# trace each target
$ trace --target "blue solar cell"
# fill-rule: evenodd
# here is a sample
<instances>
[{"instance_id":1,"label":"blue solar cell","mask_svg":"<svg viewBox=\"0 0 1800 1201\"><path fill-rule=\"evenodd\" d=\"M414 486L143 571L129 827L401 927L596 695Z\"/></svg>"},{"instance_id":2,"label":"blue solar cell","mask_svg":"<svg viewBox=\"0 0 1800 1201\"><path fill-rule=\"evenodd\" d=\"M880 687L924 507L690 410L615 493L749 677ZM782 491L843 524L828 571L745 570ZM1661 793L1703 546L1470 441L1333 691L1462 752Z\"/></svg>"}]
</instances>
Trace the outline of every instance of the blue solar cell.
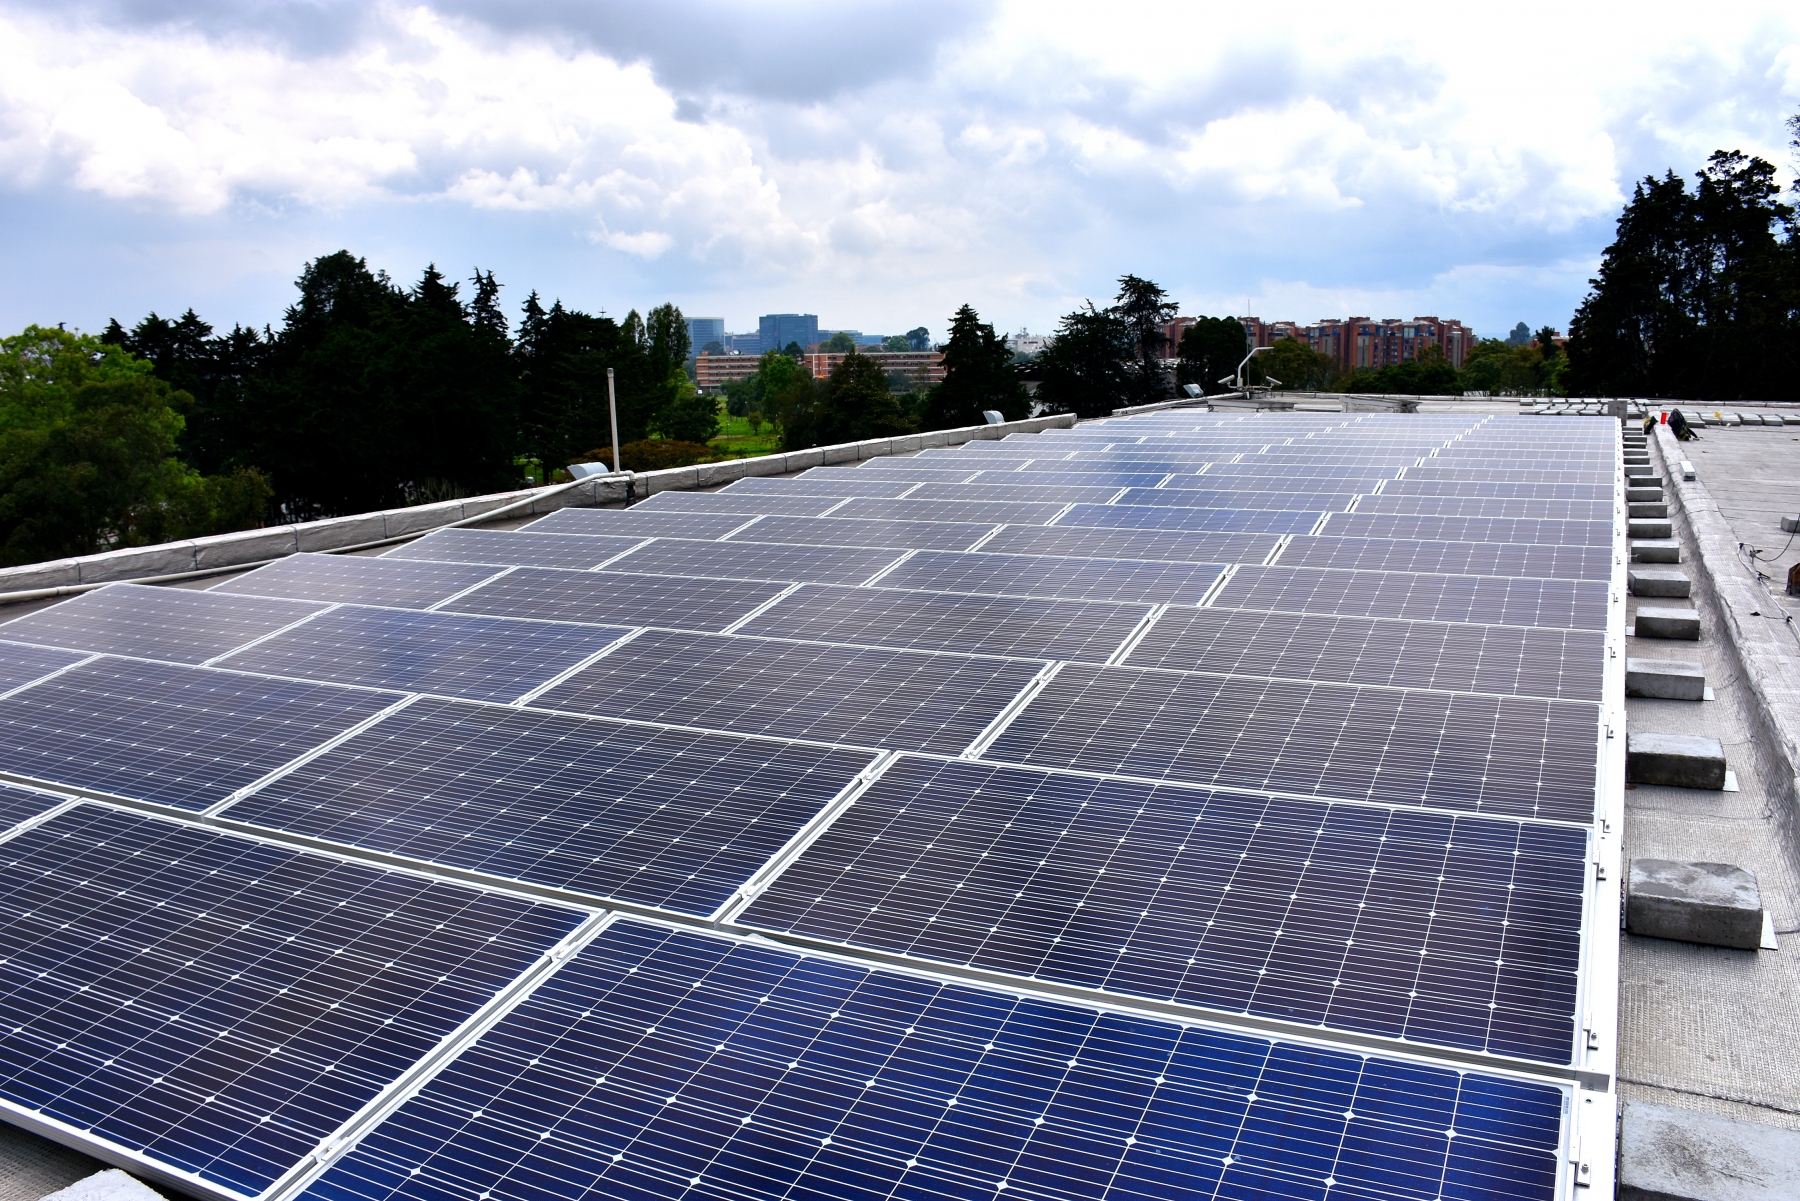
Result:
<instances>
[{"instance_id":1,"label":"blue solar cell","mask_svg":"<svg viewBox=\"0 0 1800 1201\"><path fill-rule=\"evenodd\" d=\"M1044 524L1064 509L1069 501L1023 501L959 499L955 500L918 499L909 498L886 500L864 498L850 499L832 513L833 517L871 520Z\"/></svg>"},{"instance_id":2,"label":"blue solar cell","mask_svg":"<svg viewBox=\"0 0 1800 1201\"><path fill-rule=\"evenodd\" d=\"M611 570L674 576L817 583L858 584L902 557L901 549L867 550L845 547L813 546L790 546L750 541L713 542L657 539L610 565Z\"/></svg>"},{"instance_id":3,"label":"blue solar cell","mask_svg":"<svg viewBox=\"0 0 1800 1201\"><path fill-rule=\"evenodd\" d=\"M1383 494L1363 497L1356 507L1356 514L1386 514L1428 517L1464 517L1541 520L1611 521L1614 509L1611 498L1581 501L1565 500L1510 499L1460 496L1416 496Z\"/></svg>"},{"instance_id":4,"label":"blue solar cell","mask_svg":"<svg viewBox=\"0 0 1800 1201\"><path fill-rule=\"evenodd\" d=\"M721 490L721 495L739 494L854 497L896 497L917 487L915 481L900 479L874 479L846 476L815 476L809 472L797 477L756 477L739 480Z\"/></svg>"},{"instance_id":5,"label":"blue solar cell","mask_svg":"<svg viewBox=\"0 0 1800 1201\"><path fill-rule=\"evenodd\" d=\"M845 518L763 517L754 525L734 535L733 541L876 548L966 550L996 529L997 525L960 522L855 520Z\"/></svg>"},{"instance_id":6,"label":"blue solar cell","mask_svg":"<svg viewBox=\"0 0 1800 1201\"><path fill-rule=\"evenodd\" d=\"M1244 565L1221 588L1212 603L1220 607L1576 629L1604 630L1608 620L1608 583L1602 580L1454 576L1390 571L1328 570Z\"/></svg>"},{"instance_id":7,"label":"blue solar cell","mask_svg":"<svg viewBox=\"0 0 1800 1201\"><path fill-rule=\"evenodd\" d=\"M938 480L952 482L967 480L973 473L973 469L935 467L914 457L880 458L866 461L867 465L880 470L864 470L862 466L824 466L811 468L794 478L799 482L808 483L822 481L881 481L888 484L897 481L917 482L927 480Z\"/></svg>"},{"instance_id":8,"label":"blue solar cell","mask_svg":"<svg viewBox=\"0 0 1800 1201\"><path fill-rule=\"evenodd\" d=\"M1122 505L1202 507L1211 508L1265 510L1325 510L1342 509L1360 494L1355 491L1264 491L1206 488L1191 486L1209 477L1184 477L1180 484L1173 482L1162 488L1128 490L1113 503Z\"/></svg>"},{"instance_id":9,"label":"blue solar cell","mask_svg":"<svg viewBox=\"0 0 1800 1201\"><path fill-rule=\"evenodd\" d=\"M738 514L661 512L626 509L563 508L521 528L532 533L552 533L648 537L670 537L706 539L720 538L753 518Z\"/></svg>"},{"instance_id":10,"label":"blue solar cell","mask_svg":"<svg viewBox=\"0 0 1800 1201\"><path fill-rule=\"evenodd\" d=\"M89 657L84 653L0 641L0 695L24 686Z\"/></svg>"},{"instance_id":11,"label":"blue solar cell","mask_svg":"<svg viewBox=\"0 0 1800 1201\"><path fill-rule=\"evenodd\" d=\"M979 480L972 483L920 483L908 494L906 500L921 500L973 502L999 501L1008 502L1055 502L1058 508L1069 503L1108 503L1121 489L1107 485L1032 484Z\"/></svg>"},{"instance_id":12,"label":"blue solar cell","mask_svg":"<svg viewBox=\"0 0 1800 1201\"><path fill-rule=\"evenodd\" d=\"M842 504L847 497L734 492L728 489L716 493L666 492L657 493L632 508L632 513L689 513L758 515L765 514L817 516Z\"/></svg>"},{"instance_id":13,"label":"blue solar cell","mask_svg":"<svg viewBox=\"0 0 1800 1201\"><path fill-rule=\"evenodd\" d=\"M781 600L743 626L740 632L812 642L831 642L1038 658L1106 661L1149 611L1147 605L929 592L886 587L853 589L807 586Z\"/></svg>"},{"instance_id":14,"label":"blue solar cell","mask_svg":"<svg viewBox=\"0 0 1800 1201\"><path fill-rule=\"evenodd\" d=\"M1562 1064L1573 1054L1587 831L1567 828L1532 831L1515 822L1246 796L903 756L735 920L743 925L851 947L1230 1012Z\"/></svg>"},{"instance_id":15,"label":"blue solar cell","mask_svg":"<svg viewBox=\"0 0 1800 1201\"><path fill-rule=\"evenodd\" d=\"M1600 702L1606 641L1602 632L1283 613L1211 607L1165 611L1123 661L1127 665L1213 673L1480 692Z\"/></svg>"},{"instance_id":16,"label":"blue solar cell","mask_svg":"<svg viewBox=\"0 0 1800 1201\"><path fill-rule=\"evenodd\" d=\"M275 675L499 702L511 702L593 655L627 632L625 628L343 606L219 662L220 666Z\"/></svg>"},{"instance_id":17,"label":"blue solar cell","mask_svg":"<svg viewBox=\"0 0 1800 1201\"><path fill-rule=\"evenodd\" d=\"M1017 486L1079 488L1105 487L1115 489L1130 487L1155 487L1169 475L1163 472L1121 469L1115 472L1097 471L1062 472L1046 470L1034 470L1028 476L990 470L977 473L970 482L981 485L1004 484Z\"/></svg>"},{"instance_id":18,"label":"blue solar cell","mask_svg":"<svg viewBox=\"0 0 1800 1201\"><path fill-rule=\"evenodd\" d=\"M442 611L549 621L616 624L628 626L653 625L708 631L721 630L782 592L783 584L730 580L682 578L652 574L632 574L623 569L581 573L525 567L484 585L443 606Z\"/></svg>"},{"instance_id":19,"label":"blue solar cell","mask_svg":"<svg viewBox=\"0 0 1800 1201\"><path fill-rule=\"evenodd\" d=\"M1382 496L1449 497L1483 497L1551 500L1555 499L1601 501L1610 501L1615 493L1612 484L1521 484L1509 482L1466 482L1401 479L1389 482L1383 489Z\"/></svg>"},{"instance_id":20,"label":"blue solar cell","mask_svg":"<svg viewBox=\"0 0 1800 1201\"><path fill-rule=\"evenodd\" d=\"M532 532L451 529L438 531L386 553L382 558L494 564L500 566L532 566L587 570L640 544L642 538Z\"/></svg>"},{"instance_id":21,"label":"blue solar cell","mask_svg":"<svg viewBox=\"0 0 1800 1201\"><path fill-rule=\"evenodd\" d=\"M0 1096L26 1112L93 1135L240 1194L260 1193L575 928L583 915L576 911L88 804L0 844Z\"/></svg>"},{"instance_id":22,"label":"blue solar cell","mask_svg":"<svg viewBox=\"0 0 1800 1201\"><path fill-rule=\"evenodd\" d=\"M323 604L179 589L116 584L68 600L0 627L6 638L78 650L166 660L197 665L321 611Z\"/></svg>"},{"instance_id":23,"label":"blue solar cell","mask_svg":"<svg viewBox=\"0 0 1800 1201\"><path fill-rule=\"evenodd\" d=\"M1586 703L1212 676L1069 664L1024 708L985 754L994 760L1256 790L1579 822L1592 821L1596 796L1598 708Z\"/></svg>"},{"instance_id":24,"label":"blue solar cell","mask_svg":"<svg viewBox=\"0 0 1800 1201\"><path fill-rule=\"evenodd\" d=\"M20 822L44 813L69 799L12 784L0 783L0 835L4 834Z\"/></svg>"},{"instance_id":25,"label":"blue solar cell","mask_svg":"<svg viewBox=\"0 0 1800 1201\"><path fill-rule=\"evenodd\" d=\"M1038 662L872 648L825 646L752 638L651 631L625 644L535 700L535 706L720 730L870 746L958 754L994 719L1041 668Z\"/></svg>"},{"instance_id":26,"label":"blue solar cell","mask_svg":"<svg viewBox=\"0 0 1800 1201\"><path fill-rule=\"evenodd\" d=\"M1530 544L1575 545L1610 548L1614 539L1611 520L1529 520L1488 517L1450 517L1349 513L1334 513L1320 533L1332 536Z\"/></svg>"},{"instance_id":27,"label":"blue solar cell","mask_svg":"<svg viewBox=\"0 0 1800 1201\"><path fill-rule=\"evenodd\" d=\"M231 672L100 658L0 701L0 770L46 782L192 810L205 808L401 699L396 694L264 678Z\"/></svg>"},{"instance_id":28,"label":"blue solar cell","mask_svg":"<svg viewBox=\"0 0 1800 1201\"><path fill-rule=\"evenodd\" d=\"M227 810L231 820L349 846L581 893L704 916L720 904L872 761L870 753L607 722L587 718L425 699L407 707Z\"/></svg>"},{"instance_id":29,"label":"blue solar cell","mask_svg":"<svg viewBox=\"0 0 1800 1201\"><path fill-rule=\"evenodd\" d=\"M1076 505L1054 523L1059 527L1293 534L1310 531L1322 514L1318 511L1298 511L1226 509L1202 509L1175 507Z\"/></svg>"},{"instance_id":30,"label":"blue solar cell","mask_svg":"<svg viewBox=\"0 0 1800 1201\"><path fill-rule=\"evenodd\" d=\"M881 587L909 588L935 591L1197 605L1224 569L1217 565L1117 559L1061 558L1033 555L991 554L985 552L919 552L880 578Z\"/></svg>"},{"instance_id":31,"label":"blue solar cell","mask_svg":"<svg viewBox=\"0 0 1800 1201\"><path fill-rule=\"evenodd\" d=\"M498 569L491 566L299 553L215 586L211 591L329 602L425 608L495 575Z\"/></svg>"},{"instance_id":32,"label":"blue solar cell","mask_svg":"<svg viewBox=\"0 0 1800 1201\"><path fill-rule=\"evenodd\" d=\"M1263 562L1278 547L1279 535L1188 531L1167 531L1088 528L1060 525L1047 527L1008 526L982 545L981 552L1001 552L1028 555L1223 564Z\"/></svg>"},{"instance_id":33,"label":"blue solar cell","mask_svg":"<svg viewBox=\"0 0 1800 1201\"><path fill-rule=\"evenodd\" d=\"M1387 538L1314 537L1302 535L1294 537L1274 562L1283 567L1311 567L1347 570L1396 571L1442 575L1499 576L1553 579L1609 580L1613 564L1611 547L1424 541Z\"/></svg>"},{"instance_id":34,"label":"blue solar cell","mask_svg":"<svg viewBox=\"0 0 1800 1201\"><path fill-rule=\"evenodd\" d=\"M950 984L620 920L320 1177L302 1195L314 1201L378 1201L490 1196L526 1201L589 1197L878 1198L1161 1198L1321 1196L1327 1191L1347 1196L1488 1196L1548 1201L1557 1195L1565 1088L1279 1042Z\"/></svg>"}]
</instances>

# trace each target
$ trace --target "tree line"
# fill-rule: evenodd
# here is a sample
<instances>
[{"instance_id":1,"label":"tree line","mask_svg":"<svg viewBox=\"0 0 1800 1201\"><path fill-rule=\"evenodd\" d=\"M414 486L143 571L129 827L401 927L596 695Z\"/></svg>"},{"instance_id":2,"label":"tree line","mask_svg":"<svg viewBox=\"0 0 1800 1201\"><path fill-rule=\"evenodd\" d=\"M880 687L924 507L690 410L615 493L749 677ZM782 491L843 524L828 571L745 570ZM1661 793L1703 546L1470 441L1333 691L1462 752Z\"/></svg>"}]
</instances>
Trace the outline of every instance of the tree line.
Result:
<instances>
[{"instance_id":1,"label":"tree line","mask_svg":"<svg viewBox=\"0 0 1800 1201\"><path fill-rule=\"evenodd\" d=\"M1707 400L1800 398L1800 230L1794 206L1783 202L1773 163L1735 151L1716 151L1691 186L1672 171L1640 180L1617 222L1616 236L1571 324L1563 386L1572 394ZM1800 117L1789 118L1794 150L1800 153Z\"/></svg>"}]
</instances>

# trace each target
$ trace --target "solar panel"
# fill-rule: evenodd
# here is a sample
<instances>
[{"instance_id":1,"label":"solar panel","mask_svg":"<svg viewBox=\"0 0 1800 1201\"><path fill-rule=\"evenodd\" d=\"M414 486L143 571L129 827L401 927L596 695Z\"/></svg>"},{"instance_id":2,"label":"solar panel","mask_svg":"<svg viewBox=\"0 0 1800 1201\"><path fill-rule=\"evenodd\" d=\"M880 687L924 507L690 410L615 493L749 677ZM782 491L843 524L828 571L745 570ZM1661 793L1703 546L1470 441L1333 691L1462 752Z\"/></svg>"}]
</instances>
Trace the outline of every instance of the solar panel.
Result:
<instances>
[{"instance_id":1,"label":"solar panel","mask_svg":"<svg viewBox=\"0 0 1800 1201\"><path fill-rule=\"evenodd\" d=\"M1045 524L1067 506L1068 501L1026 502L915 499L885 500L859 498L848 501L832 514L836 517L902 521L968 521L996 523Z\"/></svg>"},{"instance_id":2,"label":"solar panel","mask_svg":"<svg viewBox=\"0 0 1800 1201\"><path fill-rule=\"evenodd\" d=\"M1150 529L1217 532L1298 533L1310 530L1322 514L1317 511L1171 508L1121 505L1114 506L1076 505L1056 521L1058 526L1118 529Z\"/></svg>"},{"instance_id":3,"label":"solar panel","mask_svg":"<svg viewBox=\"0 0 1800 1201\"><path fill-rule=\"evenodd\" d=\"M903 556L899 549L865 550L846 547L790 546L749 541L711 542L658 539L610 565L612 570L664 575L792 582L854 584L865 580Z\"/></svg>"},{"instance_id":4,"label":"solar panel","mask_svg":"<svg viewBox=\"0 0 1800 1201\"><path fill-rule=\"evenodd\" d=\"M843 497L727 492L689 492L667 491L657 493L632 508L633 513L665 512L670 513L778 514L789 515L816 516L836 507L844 501Z\"/></svg>"},{"instance_id":5,"label":"solar panel","mask_svg":"<svg viewBox=\"0 0 1800 1201\"><path fill-rule=\"evenodd\" d=\"M231 577L208 591L326 602L425 608L495 575L498 569L488 566L299 553L243 575Z\"/></svg>"},{"instance_id":6,"label":"solar panel","mask_svg":"<svg viewBox=\"0 0 1800 1201\"><path fill-rule=\"evenodd\" d=\"M741 915L740 924L828 943L1214 1010L1563 1064L1573 1057L1588 835L1579 829L1066 776L992 765L904 758L891 767Z\"/></svg>"},{"instance_id":7,"label":"solar panel","mask_svg":"<svg viewBox=\"0 0 1800 1201\"><path fill-rule=\"evenodd\" d=\"M998 484L1020 484L1031 487L1088 488L1103 487L1115 490L1126 487L1154 487L1168 476L1163 472L1147 472L1122 469L1114 472L1096 471L1070 471L1033 470L1028 477L1012 473L985 471L975 474L970 482L983 485Z\"/></svg>"},{"instance_id":8,"label":"solar panel","mask_svg":"<svg viewBox=\"0 0 1800 1201\"><path fill-rule=\"evenodd\" d=\"M488 617L351 607L341 607L221 661L219 666L280 676L436 694L503 703L513 701L612 644L627 631L621 627L514 621Z\"/></svg>"},{"instance_id":9,"label":"solar panel","mask_svg":"<svg viewBox=\"0 0 1800 1201\"><path fill-rule=\"evenodd\" d=\"M1169 610L1162 615L1122 662L1134 666L1336 682L1440 689L1600 702L1605 638L1600 632L1380 619L1211 608Z\"/></svg>"},{"instance_id":10,"label":"solar panel","mask_svg":"<svg viewBox=\"0 0 1800 1201\"><path fill-rule=\"evenodd\" d=\"M89 657L83 653L0 641L0 695L31 683Z\"/></svg>"},{"instance_id":11,"label":"solar panel","mask_svg":"<svg viewBox=\"0 0 1800 1201\"><path fill-rule=\"evenodd\" d=\"M1244 566L1224 584L1212 602L1220 607L1277 610L1302 613L1337 614L1589 630L1605 630L1608 617L1608 583L1603 580L1583 580L1432 575L1392 572Z\"/></svg>"},{"instance_id":12,"label":"solar panel","mask_svg":"<svg viewBox=\"0 0 1800 1201\"><path fill-rule=\"evenodd\" d=\"M698 579L620 571L576 572L523 568L480 587L445 606L444 611L549 621L627 625L656 625L707 631L721 630L783 592L782 584L736 580Z\"/></svg>"},{"instance_id":13,"label":"solar panel","mask_svg":"<svg viewBox=\"0 0 1800 1201\"><path fill-rule=\"evenodd\" d=\"M1389 482L1383 489L1382 495L1456 497L1460 496L1546 500L1589 500L1610 501L1614 491L1612 484L1561 484L1401 479Z\"/></svg>"},{"instance_id":14,"label":"solar panel","mask_svg":"<svg viewBox=\"0 0 1800 1201\"><path fill-rule=\"evenodd\" d=\"M806 545L820 545L874 548L959 550L968 548L998 527L993 525L955 522L855 520L834 517L822 518L766 517L736 536L735 540Z\"/></svg>"},{"instance_id":15,"label":"solar panel","mask_svg":"<svg viewBox=\"0 0 1800 1201\"><path fill-rule=\"evenodd\" d=\"M736 481L722 490L721 495L753 494L760 495L798 495L852 497L860 496L895 497L910 491L917 486L914 481L858 478L846 476L814 476L808 473L797 477L752 477Z\"/></svg>"},{"instance_id":16,"label":"solar panel","mask_svg":"<svg viewBox=\"0 0 1800 1201\"><path fill-rule=\"evenodd\" d=\"M921 552L905 560L878 581L884 587L920 589L934 591L1093 600L1183 604L1198 604L1224 569L1216 565L1133 560L1061 558L1032 555L991 554L984 552Z\"/></svg>"},{"instance_id":17,"label":"solar panel","mask_svg":"<svg viewBox=\"0 0 1800 1201\"><path fill-rule=\"evenodd\" d=\"M12 639L79 650L199 664L323 610L323 604L116 583L0 626L0 634Z\"/></svg>"},{"instance_id":18,"label":"solar panel","mask_svg":"<svg viewBox=\"0 0 1800 1201\"><path fill-rule=\"evenodd\" d=\"M1326 480L1378 480L1397 476L1401 468L1376 468L1347 465L1320 465L1308 466L1260 461L1249 461L1227 464L1216 464L1205 473L1223 480L1256 480L1259 487L1267 487L1271 476L1291 481L1307 479Z\"/></svg>"},{"instance_id":19,"label":"solar panel","mask_svg":"<svg viewBox=\"0 0 1800 1201\"><path fill-rule=\"evenodd\" d=\"M1609 549L1614 541L1611 521L1538 521L1472 517L1431 517L1349 513L1338 513L1331 516L1320 533L1337 536L1431 540L1595 546Z\"/></svg>"},{"instance_id":20,"label":"solar panel","mask_svg":"<svg viewBox=\"0 0 1800 1201\"><path fill-rule=\"evenodd\" d=\"M0 837L4 837L6 833L19 823L47 812L66 801L67 797L55 795L12 784L0 783Z\"/></svg>"},{"instance_id":21,"label":"solar panel","mask_svg":"<svg viewBox=\"0 0 1800 1201\"><path fill-rule=\"evenodd\" d=\"M1019 474L1028 476L1051 472L1072 475L1087 472L1105 477L1115 476L1121 473L1193 474L1198 472L1209 462L1206 458L1197 456L1191 459L1178 457L1150 458L1077 459L1061 460L1040 459L1024 463Z\"/></svg>"},{"instance_id":22,"label":"solar panel","mask_svg":"<svg viewBox=\"0 0 1800 1201\"><path fill-rule=\"evenodd\" d=\"M897 481L919 482L927 480L953 482L967 480L974 472L975 468L950 468L934 467L914 457L894 457L866 460L869 464L878 466L879 470L871 471L862 470L860 466L822 466L809 469L792 478L798 482L809 483L819 481L880 481L887 485Z\"/></svg>"},{"instance_id":23,"label":"solar panel","mask_svg":"<svg viewBox=\"0 0 1800 1201\"><path fill-rule=\"evenodd\" d=\"M1129 489L1113 503L1124 505L1172 506L1264 510L1325 510L1342 509L1360 494L1354 491L1319 492L1257 491L1190 486L1206 481L1206 476L1180 477L1159 489Z\"/></svg>"},{"instance_id":24,"label":"solar panel","mask_svg":"<svg viewBox=\"0 0 1800 1201\"><path fill-rule=\"evenodd\" d=\"M1400 539L1296 536L1274 561L1280 565L1346 569L1420 572L1443 574L1602 580L1610 579L1613 565L1611 547L1417 541Z\"/></svg>"},{"instance_id":25,"label":"solar panel","mask_svg":"<svg viewBox=\"0 0 1800 1201\"><path fill-rule=\"evenodd\" d=\"M1595 807L1597 707L1573 702L1199 675L1070 664L1036 695L984 754L994 760L1235 788L1576 822L1591 821Z\"/></svg>"},{"instance_id":26,"label":"solar panel","mask_svg":"<svg viewBox=\"0 0 1800 1201\"><path fill-rule=\"evenodd\" d=\"M871 762L869 753L426 699L409 706L225 811L230 820L338 844L618 901L706 916L720 904Z\"/></svg>"},{"instance_id":27,"label":"solar panel","mask_svg":"<svg viewBox=\"0 0 1800 1201\"><path fill-rule=\"evenodd\" d=\"M0 1095L24 1112L94 1136L244 1196L262 1192L575 928L582 913L87 803L0 844Z\"/></svg>"},{"instance_id":28,"label":"solar panel","mask_svg":"<svg viewBox=\"0 0 1800 1201\"><path fill-rule=\"evenodd\" d=\"M1315 1047L997 992L621 919L342 1158L303 1194L311 1201L386 1201L390 1198L591 1196L760 1198L1231 1197L1505 1197L1550 1201L1559 1189L1566 1087Z\"/></svg>"},{"instance_id":29,"label":"solar panel","mask_svg":"<svg viewBox=\"0 0 1800 1201\"><path fill-rule=\"evenodd\" d=\"M1040 669L1036 662L870 648L823 646L749 638L653 631L632 640L533 701L537 707L718 730L876 747L957 753L983 731Z\"/></svg>"},{"instance_id":30,"label":"solar panel","mask_svg":"<svg viewBox=\"0 0 1800 1201\"><path fill-rule=\"evenodd\" d=\"M88 790L190 810L202 810L401 699L394 694L319 684L266 679L232 672L104 658L72 669L0 701L0 771L56 785Z\"/></svg>"},{"instance_id":31,"label":"solar panel","mask_svg":"<svg viewBox=\"0 0 1800 1201\"><path fill-rule=\"evenodd\" d=\"M1357 514L1385 514L1433 517L1465 517L1540 520L1611 521L1614 508L1611 499L1587 501L1511 499L1476 497L1427 497L1400 495L1379 495L1362 498L1355 510Z\"/></svg>"},{"instance_id":32,"label":"solar panel","mask_svg":"<svg viewBox=\"0 0 1800 1201\"><path fill-rule=\"evenodd\" d=\"M1058 508L1070 503L1107 503L1120 489L1109 485L1086 486L1023 484L978 481L971 483L920 483L905 499L916 500L978 502L994 501L1017 502L1054 502Z\"/></svg>"},{"instance_id":33,"label":"solar panel","mask_svg":"<svg viewBox=\"0 0 1800 1201\"><path fill-rule=\"evenodd\" d=\"M551 533L605 535L639 538L668 537L711 539L720 537L752 520L750 516L727 513L691 513L644 511L637 509L563 508L521 528L533 533Z\"/></svg>"},{"instance_id":34,"label":"solar panel","mask_svg":"<svg viewBox=\"0 0 1800 1201\"><path fill-rule=\"evenodd\" d=\"M387 552L382 559L422 559L452 562L485 563L506 566L532 566L587 570L640 544L641 538L533 532L443 529Z\"/></svg>"},{"instance_id":35,"label":"solar panel","mask_svg":"<svg viewBox=\"0 0 1800 1201\"><path fill-rule=\"evenodd\" d=\"M1196 563L1261 563L1278 545L1278 535L1233 533L1102 529L1058 525L1051 527L1007 526L981 546L981 551L1064 557L1151 560Z\"/></svg>"},{"instance_id":36,"label":"solar panel","mask_svg":"<svg viewBox=\"0 0 1800 1201\"><path fill-rule=\"evenodd\" d=\"M1610 486L1614 474L1610 468L1604 470L1508 468L1453 466L1407 468L1403 478L1415 481L1429 481L1525 483Z\"/></svg>"},{"instance_id":37,"label":"solar panel","mask_svg":"<svg viewBox=\"0 0 1800 1201\"><path fill-rule=\"evenodd\" d=\"M1150 611L1145 605L904 590L888 587L851 589L807 586L779 601L740 628L742 633L803 640L1051 659L1105 661Z\"/></svg>"}]
</instances>

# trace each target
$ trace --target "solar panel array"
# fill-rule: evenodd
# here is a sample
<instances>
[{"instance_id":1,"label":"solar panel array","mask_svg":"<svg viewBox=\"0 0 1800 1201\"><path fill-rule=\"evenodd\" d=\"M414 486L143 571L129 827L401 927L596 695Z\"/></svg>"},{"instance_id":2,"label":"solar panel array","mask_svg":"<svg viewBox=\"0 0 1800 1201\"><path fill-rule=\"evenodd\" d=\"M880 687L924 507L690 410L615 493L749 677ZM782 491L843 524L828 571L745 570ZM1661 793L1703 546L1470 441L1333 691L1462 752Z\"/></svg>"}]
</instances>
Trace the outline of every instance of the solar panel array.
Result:
<instances>
[{"instance_id":1,"label":"solar panel array","mask_svg":"<svg viewBox=\"0 0 1800 1201\"><path fill-rule=\"evenodd\" d=\"M444 530L372 558L299 555L200 591L115 585L0 625L0 1080L0 1113L188 1192L221 1198L506 1201L577 1197L1564 1198L1610 1172L1616 953L1617 862L1621 500L1616 423L1571 418L1550 447L1509 417L1172 412L654 497L627 510L562 510L516 531Z\"/></svg>"}]
</instances>

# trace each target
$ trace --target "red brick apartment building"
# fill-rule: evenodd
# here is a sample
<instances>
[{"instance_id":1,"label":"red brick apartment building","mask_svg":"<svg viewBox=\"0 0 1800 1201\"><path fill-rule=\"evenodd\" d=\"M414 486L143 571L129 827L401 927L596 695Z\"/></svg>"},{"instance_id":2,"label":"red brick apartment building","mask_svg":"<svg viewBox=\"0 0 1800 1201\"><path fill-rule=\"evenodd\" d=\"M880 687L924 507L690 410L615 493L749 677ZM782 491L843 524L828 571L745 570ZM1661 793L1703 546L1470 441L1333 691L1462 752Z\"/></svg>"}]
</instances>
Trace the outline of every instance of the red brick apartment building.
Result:
<instances>
[{"instance_id":1,"label":"red brick apartment building","mask_svg":"<svg viewBox=\"0 0 1800 1201\"><path fill-rule=\"evenodd\" d=\"M876 362L886 372L904 372L917 381L923 372L923 384L934 385L944 380L946 372L942 364L942 354L938 350L925 351L870 351L858 352ZM845 352L807 353L803 359L804 366L817 379L826 379L847 356Z\"/></svg>"},{"instance_id":2,"label":"red brick apartment building","mask_svg":"<svg viewBox=\"0 0 1800 1201\"><path fill-rule=\"evenodd\" d=\"M760 360L757 355L716 355L700 354L695 361L695 383L701 392L719 392L727 382L743 379L755 374ZM924 385L935 385L946 377L939 351L913 351L897 352L875 351L862 353L874 360L887 372L903 371L917 380L922 372ZM816 378L824 380L847 355L843 353L815 353L803 355L803 367Z\"/></svg>"},{"instance_id":3,"label":"red brick apartment building","mask_svg":"<svg viewBox=\"0 0 1800 1201\"><path fill-rule=\"evenodd\" d=\"M1459 321L1427 316L1405 321L1397 319L1372 320L1366 317L1321 320L1308 326L1289 321L1266 321L1253 317L1241 317L1250 346L1267 346L1290 336L1308 344L1312 349L1331 358L1340 370L1380 367L1413 360L1431 345L1441 346L1448 361L1459 370L1475 340L1473 332ZM1174 357L1183 332L1195 323L1195 318L1179 318L1162 327L1166 338L1165 357Z\"/></svg>"}]
</instances>

